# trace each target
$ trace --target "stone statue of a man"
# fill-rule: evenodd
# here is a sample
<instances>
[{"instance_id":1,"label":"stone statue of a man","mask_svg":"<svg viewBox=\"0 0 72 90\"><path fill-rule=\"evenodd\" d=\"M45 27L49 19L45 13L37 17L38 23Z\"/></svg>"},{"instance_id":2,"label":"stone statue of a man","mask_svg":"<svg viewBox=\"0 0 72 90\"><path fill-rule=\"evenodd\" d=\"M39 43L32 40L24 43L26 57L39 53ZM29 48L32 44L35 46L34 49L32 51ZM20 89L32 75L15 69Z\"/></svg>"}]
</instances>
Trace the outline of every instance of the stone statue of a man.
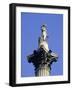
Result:
<instances>
[{"instance_id":1,"label":"stone statue of a man","mask_svg":"<svg viewBox=\"0 0 72 90\"><path fill-rule=\"evenodd\" d=\"M42 47L47 53L49 51L47 39L47 32L46 25L44 23L41 27L41 37L39 37L39 42L38 40L39 46L40 47Z\"/></svg>"}]
</instances>

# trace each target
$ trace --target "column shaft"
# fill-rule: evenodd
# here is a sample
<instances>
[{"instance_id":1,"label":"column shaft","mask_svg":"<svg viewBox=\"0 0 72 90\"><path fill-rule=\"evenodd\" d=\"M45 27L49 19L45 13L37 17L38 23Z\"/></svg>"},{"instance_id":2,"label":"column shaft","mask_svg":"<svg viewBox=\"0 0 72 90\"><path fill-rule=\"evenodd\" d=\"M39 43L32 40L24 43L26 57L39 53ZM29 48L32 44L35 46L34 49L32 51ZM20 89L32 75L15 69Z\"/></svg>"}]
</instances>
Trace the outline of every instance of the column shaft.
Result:
<instances>
[{"instance_id":1,"label":"column shaft","mask_svg":"<svg viewBox=\"0 0 72 90\"><path fill-rule=\"evenodd\" d=\"M41 65L41 67L37 68L35 72L35 75L38 76L49 76L50 74L50 67L46 65Z\"/></svg>"}]
</instances>

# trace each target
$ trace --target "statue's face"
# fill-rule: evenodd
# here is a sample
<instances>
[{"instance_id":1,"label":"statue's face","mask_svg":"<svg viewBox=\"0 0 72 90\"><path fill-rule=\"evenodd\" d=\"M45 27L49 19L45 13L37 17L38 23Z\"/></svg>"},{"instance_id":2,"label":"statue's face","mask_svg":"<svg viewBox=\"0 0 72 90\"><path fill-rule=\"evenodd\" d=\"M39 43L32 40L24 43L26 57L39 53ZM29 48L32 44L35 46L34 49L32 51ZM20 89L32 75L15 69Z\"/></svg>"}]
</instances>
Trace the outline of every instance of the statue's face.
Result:
<instances>
[{"instance_id":1,"label":"statue's face","mask_svg":"<svg viewBox=\"0 0 72 90\"><path fill-rule=\"evenodd\" d=\"M42 30L45 31L46 31L46 27L44 26L42 26Z\"/></svg>"}]
</instances>

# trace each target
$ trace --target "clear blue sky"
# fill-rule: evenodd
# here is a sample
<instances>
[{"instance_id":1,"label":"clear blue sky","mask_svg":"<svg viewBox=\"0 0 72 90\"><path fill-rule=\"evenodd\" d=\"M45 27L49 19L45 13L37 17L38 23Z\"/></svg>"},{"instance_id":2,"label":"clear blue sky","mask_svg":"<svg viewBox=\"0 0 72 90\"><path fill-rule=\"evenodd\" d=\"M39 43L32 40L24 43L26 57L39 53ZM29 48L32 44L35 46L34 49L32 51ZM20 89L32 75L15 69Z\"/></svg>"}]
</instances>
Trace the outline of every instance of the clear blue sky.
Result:
<instances>
[{"instance_id":1,"label":"clear blue sky","mask_svg":"<svg viewBox=\"0 0 72 90\"><path fill-rule=\"evenodd\" d=\"M57 62L54 62L51 67L51 75L62 75L63 73L63 15L61 14L46 14L40 13L42 14L36 13L26 13L22 12L21 15L21 76L24 77L30 77L35 75L34 72L34 67L32 63L28 63L27 58L27 56L33 53L33 49L34 50L38 48L38 38L41 34L41 26L42 24L46 24L47 26L47 30L49 38L48 39L49 49L50 49L54 52L58 54L59 57Z\"/></svg>"}]
</instances>

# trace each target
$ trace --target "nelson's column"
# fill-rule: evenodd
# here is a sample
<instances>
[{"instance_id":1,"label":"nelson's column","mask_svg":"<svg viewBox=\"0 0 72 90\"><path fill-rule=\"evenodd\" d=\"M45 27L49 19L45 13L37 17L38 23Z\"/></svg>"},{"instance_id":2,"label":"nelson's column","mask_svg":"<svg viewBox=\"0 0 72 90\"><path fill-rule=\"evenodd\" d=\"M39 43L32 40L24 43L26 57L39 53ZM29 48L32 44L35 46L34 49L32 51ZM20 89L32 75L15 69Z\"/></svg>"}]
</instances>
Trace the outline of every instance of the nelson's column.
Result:
<instances>
[{"instance_id":1,"label":"nelson's column","mask_svg":"<svg viewBox=\"0 0 72 90\"><path fill-rule=\"evenodd\" d=\"M41 28L41 37L39 37L38 42L38 49L33 51L33 54L32 54L28 56L27 57L29 63L33 63L35 70L35 76L49 76L50 74L52 62L57 61L58 55L52 52L53 51L49 49L47 39L48 37L47 32L46 25L42 25Z\"/></svg>"}]
</instances>

